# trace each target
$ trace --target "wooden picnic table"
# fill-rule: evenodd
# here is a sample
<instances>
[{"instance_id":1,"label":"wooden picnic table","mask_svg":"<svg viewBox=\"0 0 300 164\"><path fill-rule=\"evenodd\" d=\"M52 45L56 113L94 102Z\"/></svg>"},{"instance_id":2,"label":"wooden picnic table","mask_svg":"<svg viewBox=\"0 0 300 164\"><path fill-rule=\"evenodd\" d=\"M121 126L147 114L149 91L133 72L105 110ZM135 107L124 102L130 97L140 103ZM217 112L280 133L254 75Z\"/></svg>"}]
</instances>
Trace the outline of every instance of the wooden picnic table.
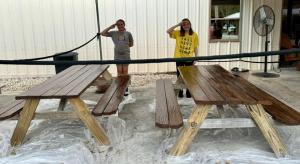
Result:
<instances>
[{"instance_id":1,"label":"wooden picnic table","mask_svg":"<svg viewBox=\"0 0 300 164\"><path fill-rule=\"evenodd\" d=\"M65 104L68 100L75 110L76 115L80 118L91 132L98 142L108 145L109 141L101 125L97 123L95 119L91 114L85 103L80 99L80 95L101 75L110 80L111 76L107 70L108 65L75 65L77 66L72 66L47 80L44 82L17 96L16 97L17 100L25 100L25 104L22 111L20 112L20 116L17 124L11 139L11 145L13 146L21 144L24 138L32 120L35 114L36 109L41 99L60 99L59 110L63 110Z\"/></svg>"},{"instance_id":2,"label":"wooden picnic table","mask_svg":"<svg viewBox=\"0 0 300 164\"><path fill-rule=\"evenodd\" d=\"M235 105L240 104L245 105L253 120L254 120L271 147L277 156L283 156L287 155L287 151L276 129L272 124L265 111L263 105L271 105L272 101L262 94L261 90L246 80L245 80L240 77L236 77L218 65L208 65L206 66L188 66L179 68L180 74L182 79L189 90L196 104L188 120L187 126L185 126L177 140L170 151L170 155L181 155L185 153L207 115L210 108L214 105Z\"/></svg>"}]
</instances>

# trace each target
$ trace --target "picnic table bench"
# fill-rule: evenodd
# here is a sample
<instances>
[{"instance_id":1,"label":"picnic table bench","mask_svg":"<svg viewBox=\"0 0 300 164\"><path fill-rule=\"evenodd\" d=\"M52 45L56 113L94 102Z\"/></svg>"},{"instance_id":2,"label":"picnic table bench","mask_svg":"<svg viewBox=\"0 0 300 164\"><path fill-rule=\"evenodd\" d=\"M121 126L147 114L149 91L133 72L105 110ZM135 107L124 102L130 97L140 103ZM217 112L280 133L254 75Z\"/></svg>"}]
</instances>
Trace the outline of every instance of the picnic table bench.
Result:
<instances>
[{"instance_id":1,"label":"picnic table bench","mask_svg":"<svg viewBox=\"0 0 300 164\"><path fill-rule=\"evenodd\" d=\"M275 127L274 127L269 119L265 110L275 119L283 123L290 124L300 124L300 113L288 106L244 79L233 75L218 65L209 65L207 66L188 66L179 68L180 75L186 86L189 90L196 104L187 122L187 126L184 127L176 142L170 150L170 155L181 155L185 153L205 119L208 113L208 110L214 105L235 105L240 104L245 105L250 115L259 128L273 150L278 157L287 155L287 151ZM222 121L217 122L217 126L214 128L234 128L228 120L222 119ZM237 118L236 123L238 123L242 119ZM237 125L236 127L245 127Z\"/></svg>"},{"instance_id":2,"label":"picnic table bench","mask_svg":"<svg viewBox=\"0 0 300 164\"><path fill-rule=\"evenodd\" d=\"M110 115L116 113L117 110L120 103L123 99L125 91L129 83L130 77L129 75L125 75L123 76L119 76L115 79L113 81L109 88L107 90L98 102L94 108L92 112L92 114L97 116L106 115Z\"/></svg>"},{"instance_id":3,"label":"picnic table bench","mask_svg":"<svg viewBox=\"0 0 300 164\"><path fill-rule=\"evenodd\" d=\"M171 128L175 129L179 128L184 125L183 124L183 120L182 115L180 111L180 107L177 101L177 99L171 80L165 79L160 79L156 81L156 103L155 120L155 124L157 127L164 128Z\"/></svg>"},{"instance_id":4,"label":"picnic table bench","mask_svg":"<svg viewBox=\"0 0 300 164\"><path fill-rule=\"evenodd\" d=\"M22 143L28 129L31 121L37 113L35 112L41 98L42 99L60 99L59 110L63 110L65 104L68 100L75 110L76 115L80 118L91 132L98 142L108 145L109 141L107 136L101 125L98 125L95 119L91 114L85 103L80 99L80 95L101 75L105 77L107 80L111 80L111 76L107 70L108 65L76 65L69 68L47 80L44 82L17 96L16 97L17 100L1 108L0 109L0 118L1 120L9 118L19 113L19 119L11 139L11 145L14 146ZM113 103L116 101L110 101Z\"/></svg>"}]
</instances>

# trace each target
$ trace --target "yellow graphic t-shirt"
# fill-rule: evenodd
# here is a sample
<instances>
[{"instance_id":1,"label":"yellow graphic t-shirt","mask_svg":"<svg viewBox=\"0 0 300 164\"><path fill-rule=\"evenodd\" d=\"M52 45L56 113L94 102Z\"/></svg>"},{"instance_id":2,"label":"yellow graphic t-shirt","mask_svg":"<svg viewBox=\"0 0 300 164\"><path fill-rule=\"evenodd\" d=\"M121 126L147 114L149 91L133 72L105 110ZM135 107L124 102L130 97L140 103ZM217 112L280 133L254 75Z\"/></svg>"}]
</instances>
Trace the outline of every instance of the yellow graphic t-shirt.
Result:
<instances>
[{"instance_id":1,"label":"yellow graphic t-shirt","mask_svg":"<svg viewBox=\"0 0 300 164\"><path fill-rule=\"evenodd\" d=\"M194 57L195 55L194 49L198 47L198 37L196 33L195 32L191 35L190 35L187 33L185 33L185 36L180 36L180 31L178 30L176 30L172 32L170 37L176 39L176 46L175 50L174 55L175 58L188 57Z\"/></svg>"}]
</instances>

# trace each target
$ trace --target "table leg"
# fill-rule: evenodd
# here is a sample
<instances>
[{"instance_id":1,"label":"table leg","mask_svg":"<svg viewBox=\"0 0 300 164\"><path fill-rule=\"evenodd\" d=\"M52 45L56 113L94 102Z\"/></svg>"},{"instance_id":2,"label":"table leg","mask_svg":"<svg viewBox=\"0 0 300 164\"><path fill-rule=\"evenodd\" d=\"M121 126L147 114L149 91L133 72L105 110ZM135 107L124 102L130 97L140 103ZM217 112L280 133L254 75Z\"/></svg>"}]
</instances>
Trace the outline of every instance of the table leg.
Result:
<instances>
[{"instance_id":1,"label":"table leg","mask_svg":"<svg viewBox=\"0 0 300 164\"><path fill-rule=\"evenodd\" d=\"M272 124L267 116L265 111L261 104L257 105L248 105L247 108L249 112L264 136L271 147L275 153L277 157L283 157L288 154L286 149L276 129Z\"/></svg>"},{"instance_id":2,"label":"table leg","mask_svg":"<svg viewBox=\"0 0 300 164\"><path fill-rule=\"evenodd\" d=\"M58 109L58 111L63 111L67 102L67 99L65 98L61 98Z\"/></svg>"},{"instance_id":3,"label":"table leg","mask_svg":"<svg viewBox=\"0 0 300 164\"><path fill-rule=\"evenodd\" d=\"M107 70L103 72L102 75L107 81L108 81L112 80L112 76Z\"/></svg>"},{"instance_id":4,"label":"table leg","mask_svg":"<svg viewBox=\"0 0 300 164\"><path fill-rule=\"evenodd\" d=\"M177 139L176 143L173 146L170 151L170 155L178 156L181 155L185 154L194 137L195 137L202 123L206 117L208 113L208 111L211 107L211 105L196 105L198 106L194 107L193 111L190 116L188 120L188 126L183 129L180 135Z\"/></svg>"},{"instance_id":5,"label":"table leg","mask_svg":"<svg viewBox=\"0 0 300 164\"><path fill-rule=\"evenodd\" d=\"M39 103L40 99L28 99L26 101L22 111L21 111L19 119L13 134L11 140L11 145L14 146L21 144L27 132L30 125L31 121L32 120L37 107Z\"/></svg>"},{"instance_id":6,"label":"table leg","mask_svg":"<svg viewBox=\"0 0 300 164\"><path fill-rule=\"evenodd\" d=\"M100 124L98 125L95 119L90 113L87 107L83 101L79 98L71 98L67 100L69 100L71 104L74 108L76 112L79 117L84 123L91 132L98 142L99 142L105 145L109 145L109 140L104 130Z\"/></svg>"}]
</instances>

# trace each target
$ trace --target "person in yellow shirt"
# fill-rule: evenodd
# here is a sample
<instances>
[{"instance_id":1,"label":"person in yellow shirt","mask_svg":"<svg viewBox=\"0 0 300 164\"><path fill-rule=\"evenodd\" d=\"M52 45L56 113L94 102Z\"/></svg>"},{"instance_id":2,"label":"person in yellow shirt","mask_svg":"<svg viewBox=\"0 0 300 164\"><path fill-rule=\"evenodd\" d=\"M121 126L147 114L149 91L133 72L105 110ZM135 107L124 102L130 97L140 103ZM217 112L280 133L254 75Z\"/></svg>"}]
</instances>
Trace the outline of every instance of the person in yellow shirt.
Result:
<instances>
[{"instance_id":1,"label":"person in yellow shirt","mask_svg":"<svg viewBox=\"0 0 300 164\"><path fill-rule=\"evenodd\" d=\"M169 33L170 38L176 39L176 45L174 54L174 58L191 57L199 56L198 55L198 35L193 31L191 23L189 19L185 18L179 23L171 27L167 30L168 35ZM178 77L180 74L178 70L179 65L180 66L190 66L194 64L193 62L176 62L177 74ZM186 97L190 98L191 96L189 90L187 90L186 93ZM183 97L183 90L179 90L179 97ZM180 30L174 30L178 27L180 27Z\"/></svg>"}]
</instances>

